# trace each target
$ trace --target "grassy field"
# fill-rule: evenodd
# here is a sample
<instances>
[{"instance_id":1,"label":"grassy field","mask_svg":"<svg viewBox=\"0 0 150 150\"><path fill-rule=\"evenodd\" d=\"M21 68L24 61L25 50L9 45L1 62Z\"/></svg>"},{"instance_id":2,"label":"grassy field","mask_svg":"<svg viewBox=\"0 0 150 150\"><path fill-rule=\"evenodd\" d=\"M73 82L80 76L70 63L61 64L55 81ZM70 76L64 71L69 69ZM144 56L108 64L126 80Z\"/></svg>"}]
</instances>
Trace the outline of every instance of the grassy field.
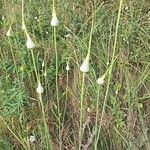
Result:
<instances>
[{"instance_id":1,"label":"grassy field","mask_svg":"<svg viewBox=\"0 0 150 150\"><path fill-rule=\"evenodd\" d=\"M150 10L149 12L150 4L148 0L45 0L1 0L1 11L0 33L1 37L0 60L0 150L150 150Z\"/></svg>"}]
</instances>

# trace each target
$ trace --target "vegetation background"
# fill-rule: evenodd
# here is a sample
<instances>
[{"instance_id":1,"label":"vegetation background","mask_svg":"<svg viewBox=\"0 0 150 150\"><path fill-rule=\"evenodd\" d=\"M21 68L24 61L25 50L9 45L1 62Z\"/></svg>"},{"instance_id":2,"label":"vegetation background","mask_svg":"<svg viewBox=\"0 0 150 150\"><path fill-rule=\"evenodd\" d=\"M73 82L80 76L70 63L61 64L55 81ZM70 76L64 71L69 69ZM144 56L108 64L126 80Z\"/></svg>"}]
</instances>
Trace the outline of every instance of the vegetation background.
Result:
<instances>
[{"instance_id":1,"label":"vegetation background","mask_svg":"<svg viewBox=\"0 0 150 150\"><path fill-rule=\"evenodd\" d=\"M56 42L54 39L54 29L50 23L52 16L52 0L25 0L24 5L24 18L27 29L32 39L37 46L32 50L26 48L26 37L24 32L21 28L22 24L22 4L21 0L1 0L1 11L0 33L1 37L0 60L0 150L21 150L25 149L34 150L57 149L68 150L74 150L79 149L88 150L150 150L150 10L149 12L150 4L149 0L123 0L121 10L118 29L116 27L120 2L119 0L56 0L55 4L57 16L61 24L56 29ZM85 79L84 83L82 73L79 67L86 56L89 45L89 39L91 35L92 16L93 12L95 15L92 35L90 59L90 71L85 74ZM112 61L113 51L114 53L115 38L117 41L115 51L115 55L111 73L106 75L104 84L99 86L96 82L97 79L107 72ZM44 89L44 93L38 94L36 90L38 83L36 78L35 65L42 85ZM10 36L6 36L6 34L11 25L11 32ZM58 59L56 57L55 44L57 44ZM57 82L56 79L56 64L58 68ZM71 70L65 70L68 63ZM34 58L33 62L31 52L33 52ZM36 139L32 141L31 136ZM58 98L57 95L57 87L58 89ZM79 135L80 130L82 135Z\"/></svg>"}]
</instances>

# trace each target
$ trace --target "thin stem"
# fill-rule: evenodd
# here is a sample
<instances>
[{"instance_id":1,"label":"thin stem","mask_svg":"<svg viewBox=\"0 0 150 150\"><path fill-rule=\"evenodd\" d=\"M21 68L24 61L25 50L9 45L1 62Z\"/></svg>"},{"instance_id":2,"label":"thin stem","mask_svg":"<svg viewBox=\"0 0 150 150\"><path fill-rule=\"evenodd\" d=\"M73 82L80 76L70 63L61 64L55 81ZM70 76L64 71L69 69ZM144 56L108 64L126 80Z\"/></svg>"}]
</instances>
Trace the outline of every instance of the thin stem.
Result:
<instances>
[{"instance_id":1,"label":"thin stem","mask_svg":"<svg viewBox=\"0 0 150 150\"><path fill-rule=\"evenodd\" d=\"M56 14L55 5L55 0L53 0L53 15Z\"/></svg>"},{"instance_id":2,"label":"thin stem","mask_svg":"<svg viewBox=\"0 0 150 150\"><path fill-rule=\"evenodd\" d=\"M24 0L22 0L22 29L25 29L26 30L25 22L24 17Z\"/></svg>"},{"instance_id":3,"label":"thin stem","mask_svg":"<svg viewBox=\"0 0 150 150\"><path fill-rule=\"evenodd\" d=\"M34 68L37 81L39 82L38 72L37 69L35 61L34 52L33 54L33 49L31 49L31 55L33 63Z\"/></svg>"},{"instance_id":4,"label":"thin stem","mask_svg":"<svg viewBox=\"0 0 150 150\"><path fill-rule=\"evenodd\" d=\"M84 91L85 77L85 73L83 73L82 80L81 91L80 104L80 118L79 131L79 150L81 149L82 141L82 129L83 115L83 111L84 107L83 109L84 95Z\"/></svg>"},{"instance_id":5,"label":"thin stem","mask_svg":"<svg viewBox=\"0 0 150 150\"><path fill-rule=\"evenodd\" d=\"M41 106L42 112L43 121L45 130L46 140L47 148L46 146L47 150L51 150L52 148L51 149L51 144L49 144L49 141L51 141L50 138L48 126L46 122L46 116L45 118L46 115L45 114L44 107L42 99L42 96L40 92L39 94L39 98Z\"/></svg>"},{"instance_id":6,"label":"thin stem","mask_svg":"<svg viewBox=\"0 0 150 150\"><path fill-rule=\"evenodd\" d=\"M102 112L100 120L100 124L97 138L97 142L95 143L98 143L98 141L101 129L103 118L105 111L105 109L107 101L109 91L110 83L112 75L112 71L113 65L115 61L116 46L117 46L118 33L120 18L122 6L123 0L120 0L118 15L117 20L116 26L115 37L114 45L113 49L113 53L110 67L109 71L109 75L107 85L105 96L103 105Z\"/></svg>"},{"instance_id":7,"label":"thin stem","mask_svg":"<svg viewBox=\"0 0 150 150\"><path fill-rule=\"evenodd\" d=\"M79 132L79 150L81 149L82 141L82 129L83 115L83 109L84 95L84 87L85 77L85 73L83 73L82 82L81 88L81 92L80 107L80 117ZM93 15L91 29L89 41L88 52L86 57L89 61L90 57L91 47L92 37L94 25L94 12Z\"/></svg>"},{"instance_id":8,"label":"thin stem","mask_svg":"<svg viewBox=\"0 0 150 150\"><path fill-rule=\"evenodd\" d=\"M97 150L97 143L98 139L96 138L98 138L97 134L98 130L98 121L99 107L99 100L100 90L100 86L98 86L97 93L96 107L96 114L95 127L95 150Z\"/></svg>"},{"instance_id":9,"label":"thin stem","mask_svg":"<svg viewBox=\"0 0 150 150\"><path fill-rule=\"evenodd\" d=\"M89 42L88 50L87 57L89 60L91 49L92 37L94 25L94 14L93 12L92 22L90 35Z\"/></svg>"},{"instance_id":10,"label":"thin stem","mask_svg":"<svg viewBox=\"0 0 150 150\"><path fill-rule=\"evenodd\" d=\"M68 71L67 69L67 73L66 86L66 92L65 103L63 117L62 123L62 127L61 131L62 129L61 133L61 137L62 137L62 133L64 128L64 124L65 118L67 107L68 93Z\"/></svg>"},{"instance_id":11,"label":"thin stem","mask_svg":"<svg viewBox=\"0 0 150 150\"><path fill-rule=\"evenodd\" d=\"M24 21L24 0L22 0L22 21Z\"/></svg>"},{"instance_id":12,"label":"thin stem","mask_svg":"<svg viewBox=\"0 0 150 150\"><path fill-rule=\"evenodd\" d=\"M58 82L58 53L57 48L56 33L56 29L54 26L54 45L55 51L56 63L55 61L56 65L56 78L55 76L56 80L55 78L56 82L56 93L57 107L58 119L59 131L59 135L60 145L59 143L60 147L61 150L61 128L60 113L59 98L59 90L58 85L59 87Z\"/></svg>"}]
</instances>

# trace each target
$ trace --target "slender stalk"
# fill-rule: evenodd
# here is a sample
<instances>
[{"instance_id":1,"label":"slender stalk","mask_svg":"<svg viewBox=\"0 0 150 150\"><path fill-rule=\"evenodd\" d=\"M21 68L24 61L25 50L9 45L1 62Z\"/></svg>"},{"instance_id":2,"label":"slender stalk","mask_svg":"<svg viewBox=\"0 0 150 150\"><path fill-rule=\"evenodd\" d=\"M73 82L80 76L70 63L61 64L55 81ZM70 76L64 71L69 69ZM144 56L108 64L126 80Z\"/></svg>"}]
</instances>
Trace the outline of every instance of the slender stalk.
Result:
<instances>
[{"instance_id":1,"label":"slender stalk","mask_svg":"<svg viewBox=\"0 0 150 150\"><path fill-rule=\"evenodd\" d=\"M81 91L80 104L80 117L79 130L79 150L81 149L82 141L82 130L83 116L83 111L84 107L83 109L84 95L84 91L85 77L85 73L83 73L82 80Z\"/></svg>"},{"instance_id":2,"label":"slender stalk","mask_svg":"<svg viewBox=\"0 0 150 150\"><path fill-rule=\"evenodd\" d=\"M96 107L96 114L95 127L95 142L94 147L95 145L95 150L97 150L97 141L98 135L97 137L98 132L97 134L98 130L98 121L99 107L99 98L100 92L100 88L98 85L97 94Z\"/></svg>"},{"instance_id":3,"label":"slender stalk","mask_svg":"<svg viewBox=\"0 0 150 150\"><path fill-rule=\"evenodd\" d=\"M40 92L39 94L39 98L41 106L42 112L43 121L45 130L46 141L47 147L46 148L47 150L51 150L52 149L50 141L51 141L50 138L48 126L46 122L46 117L44 109L43 101L42 100L42 96Z\"/></svg>"},{"instance_id":4,"label":"slender stalk","mask_svg":"<svg viewBox=\"0 0 150 150\"><path fill-rule=\"evenodd\" d=\"M91 49L92 37L94 26L94 14L93 12L92 22L90 36L89 40L88 51L87 56L89 60Z\"/></svg>"},{"instance_id":5,"label":"slender stalk","mask_svg":"<svg viewBox=\"0 0 150 150\"><path fill-rule=\"evenodd\" d=\"M110 67L109 72L108 80L107 85L105 96L103 104L102 112L101 115L99 129L97 139L95 146L97 146L99 137L101 130L102 123L104 114L105 113L105 109L107 101L109 90L111 79L112 75L112 71L113 65L115 61L116 46L117 46L118 33L120 18L121 12L123 1L124 0L120 0L118 15L117 20L116 26L115 37L113 51L113 53Z\"/></svg>"},{"instance_id":6,"label":"slender stalk","mask_svg":"<svg viewBox=\"0 0 150 150\"><path fill-rule=\"evenodd\" d=\"M84 89L85 77L85 73L83 73L82 80L81 91L80 106L80 116L79 131L79 150L81 149L82 141L82 129L83 115L83 109L84 95ZM92 37L94 25L94 11L93 14L92 22L90 35L88 48L88 52L86 57L89 61L90 57L91 47Z\"/></svg>"},{"instance_id":7,"label":"slender stalk","mask_svg":"<svg viewBox=\"0 0 150 150\"><path fill-rule=\"evenodd\" d=\"M53 13L56 13L55 8L55 0L53 0Z\"/></svg>"},{"instance_id":8,"label":"slender stalk","mask_svg":"<svg viewBox=\"0 0 150 150\"><path fill-rule=\"evenodd\" d=\"M26 30L25 22L24 17L24 0L22 0L22 29L25 29Z\"/></svg>"},{"instance_id":9,"label":"slender stalk","mask_svg":"<svg viewBox=\"0 0 150 150\"><path fill-rule=\"evenodd\" d=\"M31 49L31 55L33 63L34 68L37 81L39 82L39 78L37 69L35 61L34 52L33 54L33 49Z\"/></svg>"},{"instance_id":10,"label":"slender stalk","mask_svg":"<svg viewBox=\"0 0 150 150\"><path fill-rule=\"evenodd\" d=\"M41 107L43 120L45 131L46 140L47 146L47 150L50 150L51 148L50 144L51 146L51 144L48 143L51 141L50 139L48 127L46 121L46 117L44 109L43 101L42 100L42 96L40 92L39 94L39 98ZM40 80L40 78L38 74L37 68L35 63L35 59L33 51L33 49L31 49L31 54L33 63L36 76L38 84L41 83Z\"/></svg>"},{"instance_id":11,"label":"slender stalk","mask_svg":"<svg viewBox=\"0 0 150 150\"><path fill-rule=\"evenodd\" d=\"M69 76L68 75L68 71L67 69L67 73L66 86L66 93L65 97L66 95L65 99L65 103L63 115L62 123L61 136L62 138L62 133L64 128L64 124L65 118L67 107L68 93L68 88L69 84L68 86L69 81L68 83ZM69 64L69 59L68 62Z\"/></svg>"},{"instance_id":12,"label":"slender stalk","mask_svg":"<svg viewBox=\"0 0 150 150\"><path fill-rule=\"evenodd\" d=\"M22 24L24 21L24 0L22 0Z\"/></svg>"},{"instance_id":13,"label":"slender stalk","mask_svg":"<svg viewBox=\"0 0 150 150\"><path fill-rule=\"evenodd\" d=\"M58 85L59 87L58 82L58 53L57 48L56 33L56 29L54 26L54 41L55 55L56 63L55 61L56 67L56 77L55 78L56 82L55 80L56 84L56 94L57 108L58 118L58 122L59 130L58 128L59 132L59 140L60 144L59 142L60 148L61 149L62 142L61 141L61 126L60 113L59 98L59 90Z\"/></svg>"}]
</instances>

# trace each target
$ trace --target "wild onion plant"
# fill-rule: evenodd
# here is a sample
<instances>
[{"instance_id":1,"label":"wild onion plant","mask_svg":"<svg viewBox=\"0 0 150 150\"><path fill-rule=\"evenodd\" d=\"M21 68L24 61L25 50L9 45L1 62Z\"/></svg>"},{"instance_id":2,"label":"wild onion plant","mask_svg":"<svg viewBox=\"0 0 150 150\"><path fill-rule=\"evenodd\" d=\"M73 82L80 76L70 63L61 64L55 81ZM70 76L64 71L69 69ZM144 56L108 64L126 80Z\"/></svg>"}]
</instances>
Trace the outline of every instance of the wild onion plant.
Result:
<instances>
[{"instance_id":1,"label":"wild onion plant","mask_svg":"<svg viewBox=\"0 0 150 150\"><path fill-rule=\"evenodd\" d=\"M81 1L73 1L67 0L63 1L49 0L31 0L27 1L23 0L3 0L0 11L2 15L0 24L1 28L0 69L0 150L20 150L24 149L33 150L43 149L52 150L90 150L120 150L125 149L132 150L150 150L150 124L150 115L149 111L150 99L150 82L149 70L150 66L149 57L149 3L147 0L139 1L132 0L128 1L118 0L120 1Z\"/></svg>"}]
</instances>

